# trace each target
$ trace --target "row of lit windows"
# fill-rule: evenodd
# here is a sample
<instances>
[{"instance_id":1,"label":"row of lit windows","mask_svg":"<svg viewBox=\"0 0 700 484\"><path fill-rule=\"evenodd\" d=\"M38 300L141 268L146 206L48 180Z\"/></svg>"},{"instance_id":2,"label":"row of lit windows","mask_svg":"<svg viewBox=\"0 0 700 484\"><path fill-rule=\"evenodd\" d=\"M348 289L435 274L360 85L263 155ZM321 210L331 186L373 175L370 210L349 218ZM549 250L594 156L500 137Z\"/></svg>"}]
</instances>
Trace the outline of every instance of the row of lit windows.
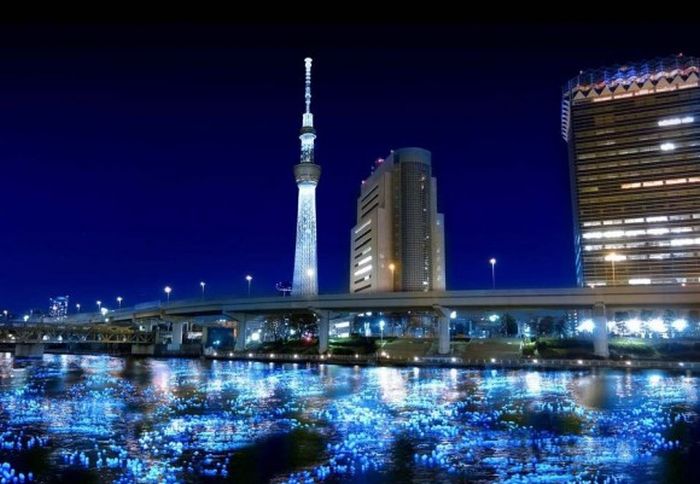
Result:
<instances>
[{"instance_id":1,"label":"row of lit windows","mask_svg":"<svg viewBox=\"0 0 700 484\"><path fill-rule=\"evenodd\" d=\"M582 153L577 156L577 160L581 161L590 159L601 158L607 158L615 156L625 156L634 154L654 152L661 150L665 152L674 150L677 148L686 147L690 148L698 146L698 142L692 142L684 143L683 146L677 144L673 142L665 142L657 146L648 146L616 150L591 153Z\"/></svg>"},{"instance_id":2,"label":"row of lit windows","mask_svg":"<svg viewBox=\"0 0 700 484\"><path fill-rule=\"evenodd\" d=\"M578 203L582 206L598 206L602 205L607 206L614 203L619 207L624 207L624 203L631 207L637 207L641 204L647 204L651 201L656 201L666 205L669 201L675 202L681 199L691 199L691 207L696 205L695 201L700 192L697 186L682 189L678 188L672 191L670 190L659 191L651 194L630 192L614 195L581 196Z\"/></svg>"},{"instance_id":3,"label":"row of lit windows","mask_svg":"<svg viewBox=\"0 0 700 484\"><path fill-rule=\"evenodd\" d=\"M638 277L634 278L628 279L627 283L631 285L639 285L662 284L683 284L695 282L695 278L684 278L686 277L678 278L676 277L672 278L644 278ZM597 281L593 281L586 283L590 287L594 287L607 286L607 282L599 280ZM698 282L700 282L700 278L697 278Z\"/></svg>"},{"instance_id":4,"label":"row of lit windows","mask_svg":"<svg viewBox=\"0 0 700 484\"><path fill-rule=\"evenodd\" d=\"M354 276L358 276L366 273L372 270L372 264L370 264L360 268L353 273Z\"/></svg>"},{"instance_id":5,"label":"row of lit windows","mask_svg":"<svg viewBox=\"0 0 700 484\"><path fill-rule=\"evenodd\" d=\"M668 185L676 185L690 183L700 183L700 177L690 177L688 178L680 178L663 180L659 180L640 182L626 183L621 185L621 189L628 189L641 188L654 187Z\"/></svg>"},{"instance_id":6,"label":"row of lit windows","mask_svg":"<svg viewBox=\"0 0 700 484\"><path fill-rule=\"evenodd\" d=\"M583 247L585 251L611 250L628 249L636 249L648 247L663 247L682 246L700 244L700 238L684 238L682 239L675 239L656 241L632 242L628 243L608 244L588 244Z\"/></svg>"},{"instance_id":7,"label":"row of lit windows","mask_svg":"<svg viewBox=\"0 0 700 484\"><path fill-rule=\"evenodd\" d=\"M576 168L579 171L590 171L606 169L623 168L632 166L636 166L644 164L654 164L662 161L666 164L681 161L690 161L696 158L700 158L700 153L696 152L688 152L671 157L672 156L667 155L663 157L659 156L645 156L622 160L609 161L597 163L590 163L578 164Z\"/></svg>"},{"instance_id":8,"label":"row of lit windows","mask_svg":"<svg viewBox=\"0 0 700 484\"><path fill-rule=\"evenodd\" d=\"M626 170L588 175L582 175L578 178L581 183L592 182L600 182L613 181L622 178L632 178L641 176L660 175L659 176L677 174L683 175L683 172L691 171L692 172L697 170L697 162L690 161L682 164L673 164L670 166L666 166L651 168L647 167L643 170Z\"/></svg>"},{"instance_id":9,"label":"row of lit windows","mask_svg":"<svg viewBox=\"0 0 700 484\"><path fill-rule=\"evenodd\" d=\"M669 132L660 132L657 130L638 130L625 133L627 136L618 136L614 139L596 138L591 138L591 141L583 141L577 142L576 147L578 151L593 151L600 152L599 149L611 146L620 145L622 150L623 145L631 145L640 144L640 142L648 141L655 142L671 135L681 138L687 136L692 136L698 132L698 128L690 128L688 129L680 129Z\"/></svg>"},{"instance_id":10,"label":"row of lit windows","mask_svg":"<svg viewBox=\"0 0 700 484\"><path fill-rule=\"evenodd\" d=\"M357 234L370 225L372 221L373 220L369 219L353 232L356 234Z\"/></svg>"},{"instance_id":11,"label":"row of lit windows","mask_svg":"<svg viewBox=\"0 0 700 484\"><path fill-rule=\"evenodd\" d=\"M632 224L648 222L649 223L653 223L673 221L678 221L696 219L700 219L700 213L696 214L683 214L667 216L654 216L643 218L644 217L624 219L615 219L600 221L589 221L583 222L583 227L610 226L625 224Z\"/></svg>"},{"instance_id":12,"label":"row of lit windows","mask_svg":"<svg viewBox=\"0 0 700 484\"><path fill-rule=\"evenodd\" d=\"M616 238L627 237L636 237L644 235L664 235L670 233L685 233L694 231L691 227L675 227L673 228L659 227L647 229L623 230L616 230L587 232L582 235L584 239Z\"/></svg>"},{"instance_id":13,"label":"row of lit windows","mask_svg":"<svg viewBox=\"0 0 700 484\"><path fill-rule=\"evenodd\" d=\"M617 255L616 261L620 262L626 260L630 261L649 260L664 260L674 258L685 258L696 257L700 255L695 252L679 252L671 253L665 252L667 253L641 254ZM605 255L594 259L586 259L590 263L595 261L604 262L609 262L609 255ZM700 240L696 243L700 244Z\"/></svg>"}]
</instances>

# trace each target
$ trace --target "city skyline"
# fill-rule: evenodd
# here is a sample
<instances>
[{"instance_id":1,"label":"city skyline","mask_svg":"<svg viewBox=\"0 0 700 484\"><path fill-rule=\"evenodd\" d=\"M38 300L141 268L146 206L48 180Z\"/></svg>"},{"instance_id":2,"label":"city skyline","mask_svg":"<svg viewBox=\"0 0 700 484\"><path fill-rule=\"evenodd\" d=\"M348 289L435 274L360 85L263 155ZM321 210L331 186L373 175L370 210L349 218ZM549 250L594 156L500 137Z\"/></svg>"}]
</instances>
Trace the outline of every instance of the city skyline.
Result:
<instances>
[{"instance_id":1,"label":"city skyline","mask_svg":"<svg viewBox=\"0 0 700 484\"><path fill-rule=\"evenodd\" d=\"M320 60L314 88L322 92L316 109L324 120L319 148L324 165L324 181L317 196L328 206L319 209L320 292L347 292L347 228L353 225L358 184L375 158L398 146L423 146L436 154L435 176L442 180L438 204L450 222L446 231L448 288L490 288L491 281L490 257L497 257L499 287L575 285L566 149L558 134L560 86L576 72L572 65L587 68L674 53L687 45L657 46L643 55L638 51L590 51L569 60L546 83L547 106L526 130L501 132L498 122L513 127L542 104L539 99L523 99L514 122L502 114L513 98L500 100L497 88L486 101L474 98L507 73L503 62L481 57L463 45L461 54L477 63L460 62L457 71L437 44L432 52L395 50L388 46L368 59L360 55L321 47L268 49L266 56L229 48L245 58L232 61L206 45L189 53L170 47L151 47L140 53L114 48L95 57L96 64L68 75L56 75L55 61L78 67L95 52L67 47L16 47L3 85L8 105L0 129L5 150L4 168L10 182L3 192L4 228L1 246L0 306L19 311L29 307L46 307L49 297L64 293L87 308L97 299L109 301L122 294L130 302L158 299L165 285L173 286L173 297L197 297L203 280L214 294L246 293L246 274L253 274L252 293L274 295L274 282L292 278L295 204L289 186L289 170L298 152L293 133L298 127L299 60L308 54ZM375 67L386 64L408 70L420 53L424 68L405 82L394 99L382 99L395 85ZM387 125L381 114L417 110L416 119ZM230 208L253 198L261 212L253 217ZM522 152L503 145L503 135L526 147ZM125 65L133 68L115 81L109 77ZM264 227L258 217L274 218L274 227ZM49 207L66 215L48 220ZM205 97L197 89L213 86L212 93ZM473 79L482 71L493 73L485 79ZM551 51L534 63L545 64ZM204 67L196 76L187 68ZM244 144L255 133L250 149ZM146 66L152 55L156 66Z\"/></svg>"}]
</instances>

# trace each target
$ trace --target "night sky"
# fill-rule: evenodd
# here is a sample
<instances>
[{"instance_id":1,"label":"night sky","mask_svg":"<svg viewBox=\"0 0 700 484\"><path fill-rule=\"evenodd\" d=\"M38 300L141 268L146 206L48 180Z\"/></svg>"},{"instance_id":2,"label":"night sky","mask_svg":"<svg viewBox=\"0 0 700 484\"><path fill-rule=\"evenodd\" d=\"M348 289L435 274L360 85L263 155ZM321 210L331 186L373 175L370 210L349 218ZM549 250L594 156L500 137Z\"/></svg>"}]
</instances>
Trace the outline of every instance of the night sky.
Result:
<instances>
[{"instance_id":1,"label":"night sky","mask_svg":"<svg viewBox=\"0 0 700 484\"><path fill-rule=\"evenodd\" d=\"M687 25L550 25L332 26L142 25L0 26L0 307L20 313L30 308L48 308L48 297L66 294L89 310L99 298L109 307L119 295L129 304L159 299L166 284L173 286L173 299L198 296L201 279L212 295L245 295L245 274L253 274L253 295L275 295L274 283L292 278L297 191L291 168L299 159L299 132L303 102L303 57L314 57L312 109L317 129L316 158L323 170L317 193L320 292L335 293L348 291L349 241L361 180L368 176L374 160L401 146L421 146L433 152L433 172L438 181L438 207L445 215L448 290L490 288L489 257L497 257L496 275L498 288L575 286L566 143L560 137L561 86L579 70L673 54L700 54L696 32Z\"/></svg>"}]
</instances>

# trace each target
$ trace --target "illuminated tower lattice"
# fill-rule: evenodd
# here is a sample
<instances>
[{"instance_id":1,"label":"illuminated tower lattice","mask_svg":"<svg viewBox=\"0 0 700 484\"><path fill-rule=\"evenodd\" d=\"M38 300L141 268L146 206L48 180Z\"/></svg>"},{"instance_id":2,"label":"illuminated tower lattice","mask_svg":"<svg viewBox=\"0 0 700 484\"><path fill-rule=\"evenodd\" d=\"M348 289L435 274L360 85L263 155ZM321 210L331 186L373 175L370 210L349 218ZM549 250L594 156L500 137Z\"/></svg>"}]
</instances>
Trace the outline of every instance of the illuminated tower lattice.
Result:
<instances>
[{"instance_id":1,"label":"illuminated tower lattice","mask_svg":"<svg viewBox=\"0 0 700 484\"><path fill-rule=\"evenodd\" d=\"M311 96L311 72L312 58L305 58L305 102L306 108L304 113L300 137L301 143L301 154L300 163L294 166L294 174L299 189L296 242L292 294L299 296L309 296L318 294L317 275L317 256L315 191L320 178L321 168L314 160L314 143L316 136L313 124L313 115L310 110Z\"/></svg>"}]
</instances>

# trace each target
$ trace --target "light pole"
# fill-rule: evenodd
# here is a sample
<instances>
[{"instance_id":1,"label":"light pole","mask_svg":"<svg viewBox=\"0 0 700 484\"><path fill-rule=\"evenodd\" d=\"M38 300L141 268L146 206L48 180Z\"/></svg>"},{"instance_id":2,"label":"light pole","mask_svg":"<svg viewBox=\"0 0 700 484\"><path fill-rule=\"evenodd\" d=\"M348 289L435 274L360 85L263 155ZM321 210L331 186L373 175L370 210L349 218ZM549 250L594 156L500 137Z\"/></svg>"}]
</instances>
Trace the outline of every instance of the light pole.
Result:
<instances>
[{"instance_id":1,"label":"light pole","mask_svg":"<svg viewBox=\"0 0 700 484\"><path fill-rule=\"evenodd\" d=\"M76 303L76 306L75 304L77 312L80 313L81 305L80 303Z\"/></svg>"},{"instance_id":2,"label":"light pole","mask_svg":"<svg viewBox=\"0 0 700 484\"><path fill-rule=\"evenodd\" d=\"M101 300L97 300L96 303L98 307L98 312L102 311L101 310L102 302Z\"/></svg>"},{"instance_id":3,"label":"light pole","mask_svg":"<svg viewBox=\"0 0 700 484\"><path fill-rule=\"evenodd\" d=\"M172 289L170 286L166 286L164 289L164 291L166 294L167 302L169 302L171 291L172 293Z\"/></svg>"},{"instance_id":4,"label":"light pole","mask_svg":"<svg viewBox=\"0 0 700 484\"><path fill-rule=\"evenodd\" d=\"M204 281L201 281L200 284L202 296L202 299L204 299L205 292L205 288L206 284Z\"/></svg>"},{"instance_id":5,"label":"light pole","mask_svg":"<svg viewBox=\"0 0 700 484\"><path fill-rule=\"evenodd\" d=\"M392 289L393 291L395 287L395 283L394 276L396 267L394 263L390 263L388 267L391 272L392 285Z\"/></svg>"},{"instance_id":6,"label":"light pole","mask_svg":"<svg viewBox=\"0 0 700 484\"><path fill-rule=\"evenodd\" d=\"M250 275L246 275L245 278L247 282L248 286L248 295L250 298L251 294L251 285L253 277Z\"/></svg>"},{"instance_id":7,"label":"light pole","mask_svg":"<svg viewBox=\"0 0 700 484\"><path fill-rule=\"evenodd\" d=\"M9 319L9 314L8 310L3 310L3 314L5 318L6 321L10 320Z\"/></svg>"},{"instance_id":8,"label":"light pole","mask_svg":"<svg viewBox=\"0 0 700 484\"><path fill-rule=\"evenodd\" d=\"M491 266L492 284L492 289L495 289L495 268L496 262L497 262L495 258L491 258L489 261L489 262Z\"/></svg>"},{"instance_id":9,"label":"light pole","mask_svg":"<svg viewBox=\"0 0 700 484\"><path fill-rule=\"evenodd\" d=\"M120 296L116 298L116 299L118 303L118 308L121 309L123 298Z\"/></svg>"},{"instance_id":10,"label":"light pole","mask_svg":"<svg viewBox=\"0 0 700 484\"><path fill-rule=\"evenodd\" d=\"M619 254L613 252L605 256L605 261L611 262L612 266L612 285L616 285L616 268L615 263L626 260L626 256Z\"/></svg>"}]
</instances>

